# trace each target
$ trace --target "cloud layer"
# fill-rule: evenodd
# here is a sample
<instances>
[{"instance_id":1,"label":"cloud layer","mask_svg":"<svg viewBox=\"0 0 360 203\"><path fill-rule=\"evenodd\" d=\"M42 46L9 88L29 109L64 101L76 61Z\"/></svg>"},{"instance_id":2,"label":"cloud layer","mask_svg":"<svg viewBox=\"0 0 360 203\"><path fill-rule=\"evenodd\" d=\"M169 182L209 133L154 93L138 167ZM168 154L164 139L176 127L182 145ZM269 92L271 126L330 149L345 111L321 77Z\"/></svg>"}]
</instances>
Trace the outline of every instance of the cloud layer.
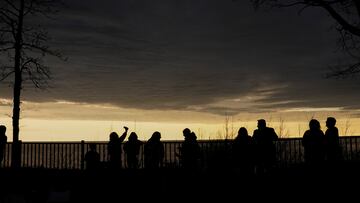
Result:
<instances>
[{"instance_id":1,"label":"cloud layer","mask_svg":"<svg viewBox=\"0 0 360 203\"><path fill-rule=\"evenodd\" d=\"M329 64L334 64L341 55L335 52L336 32L329 29L333 22L320 10L307 10L299 17L294 9L275 10L267 12L255 12L247 1L237 2L220 0L150 1L122 1L68 0L68 6L57 16L57 20L41 21L52 36L51 46L61 50L69 59L66 63L50 58L46 62L51 65L54 75L53 88L45 92L29 90L24 92L25 100L41 102L61 100L90 103L106 103L125 108L167 110L182 110L208 112L215 114L236 114L242 112L269 112L279 109L311 107L343 107L347 109L358 109L358 93L359 83L355 80L339 80L323 79ZM0 88L0 97L11 98L11 90L3 84ZM27 23L36 24L39 19L33 19Z\"/></svg>"}]
</instances>

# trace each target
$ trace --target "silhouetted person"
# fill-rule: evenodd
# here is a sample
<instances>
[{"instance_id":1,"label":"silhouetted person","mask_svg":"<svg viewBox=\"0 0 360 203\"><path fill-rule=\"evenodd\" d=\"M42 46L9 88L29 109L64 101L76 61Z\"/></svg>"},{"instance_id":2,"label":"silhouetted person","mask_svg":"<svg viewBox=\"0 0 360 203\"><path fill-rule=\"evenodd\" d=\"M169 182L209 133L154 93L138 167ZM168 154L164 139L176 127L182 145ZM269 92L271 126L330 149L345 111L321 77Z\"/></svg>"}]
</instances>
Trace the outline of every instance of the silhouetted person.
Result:
<instances>
[{"instance_id":1,"label":"silhouetted person","mask_svg":"<svg viewBox=\"0 0 360 203\"><path fill-rule=\"evenodd\" d=\"M4 158L5 149L7 141L6 131L6 127L4 125L0 125L0 166L1 168L1 164Z\"/></svg>"},{"instance_id":2,"label":"silhouetted person","mask_svg":"<svg viewBox=\"0 0 360 203\"><path fill-rule=\"evenodd\" d=\"M164 156L164 148L163 143L159 140L161 139L161 135L159 131L158 133L157 131L153 133L151 137L146 143L144 147L145 163L145 168L152 168L150 169L158 168L163 165L162 164Z\"/></svg>"},{"instance_id":3,"label":"silhouetted person","mask_svg":"<svg viewBox=\"0 0 360 203\"><path fill-rule=\"evenodd\" d=\"M86 168L88 170L98 170L100 167L100 156L98 152L96 150L96 145L95 143L91 143L89 146L90 150L85 154Z\"/></svg>"},{"instance_id":4,"label":"silhouetted person","mask_svg":"<svg viewBox=\"0 0 360 203\"><path fill-rule=\"evenodd\" d=\"M335 162L339 160L341 157L341 151L339 143L339 135L337 127L335 127L336 121L336 119L332 117L328 117L326 123L327 128L328 128L325 133L325 147L327 160L331 162Z\"/></svg>"},{"instance_id":5,"label":"silhouetted person","mask_svg":"<svg viewBox=\"0 0 360 203\"><path fill-rule=\"evenodd\" d=\"M309 130L306 131L303 136L302 144L304 148L304 154L305 162L309 164L320 164L323 162L324 158L324 134L322 130L321 129L319 121L315 119L311 119L309 123Z\"/></svg>"},{"instance_id":6,"label":"silhouetted person","mask_svg":"<svg viewBox=\"0 0 360 203\"><path fill-rule=\"evenodd\" d=\"M253 136L253 140L255 145L255 159L257 167L257 172L262 173L268 171L272 167L276 160L276 148L274 143L278 138L278 137L274 129L266 126L266 121L263 119L259 119L257 125L258 129L254 130Z\"/></svg>"},{"instance_id":7,"label":"silhouetted person","mask_svg":"<svg viewBox=\"0 0 360 203\"><path fill-rule=\"evenodd\" d=\"M253 159L252 140L251 136L248 135L248 131L245 127L241 127L238 132L237 136L234 140L232 146L232 151L233 163L235 167L236 168L240 169L241 172L248 173L252 173L253 171Z\"/></svg>"},{"instance_id":8,"label":"silhouetted person","mask_svg":"<svg viewBox=\"0 0 360 203\"><path fill-rule=\"evenodd\" d=\"M108 152L110 160L110 167L114 169L117 169L122 167L122 143L126 137L127 136L128 128L125 126L124 125L125 132L119 137L117 133L115 132L110 133L110 140L107 147L108 147Z\"/></svg>"},{"instance_id":9,"label":"silhouetted person","mask_svg":"<svg viewBox=\"0 0 360 203\"><path fill-rule=\"evenodd\" d=\"M131 132L131 133L129 136L128 140L124 145L124 150L126 154L128 168L134 169L138 168L138 157L142 143L142 142L138 140L138 137L136 133L135 132Z\"/></svg>"},{"instance_id":10,"label":"silhouetted person","mask_svg":"<svg viewBox=\"0 0 360 203\"><path fill-rule=\"evenodd\" d=\"M184 141L180 149L180 156L182 164L182 167L186 169L196 169L198 166L198 161L200 157L200 147L197 141L197 138L195 133L190 131L190 129L186 128L183 131Z\"/></svg>"}]
</instances>

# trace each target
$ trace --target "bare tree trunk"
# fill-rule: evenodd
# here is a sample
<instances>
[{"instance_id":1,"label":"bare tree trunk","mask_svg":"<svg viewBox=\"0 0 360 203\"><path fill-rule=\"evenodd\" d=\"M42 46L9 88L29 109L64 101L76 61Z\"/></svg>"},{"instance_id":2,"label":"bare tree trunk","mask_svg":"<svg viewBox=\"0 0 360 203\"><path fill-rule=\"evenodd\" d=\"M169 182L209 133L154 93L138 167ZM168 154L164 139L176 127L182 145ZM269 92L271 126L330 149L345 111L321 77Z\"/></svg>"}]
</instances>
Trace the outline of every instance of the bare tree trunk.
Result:
<instances>
[{"instance_id":1,"label":"bare tree trunk","mask_svg":"<svg viewBox=\"0 0 360 203\"><path fill-rule=\"evenodd\" d=\"M18 23L16 31L15 48L15 58L14 65L15 75L15 79L13 93L13 119L12 117L13 125L13 138L12 159L12 167L16 167L20 166L21 155L19 145L19 130L20 108L20 100L22 84L21 61L22 39L24 11L24 0L21 0L20 3L18 19Z\"/></svg>"},{"instance_id":2,"label":"bare tree trunk","mask_svg":"<svg viewBox=\"0 0 360 203\"><path fill-rule=\"evenodd\" d=\"M15 80L13 92L13 115L12 119L13 123L13 142L15 142L19 141L19 128L20 110L20 103L21 85L21 73L18 73L18 70L16 70L15 75Z\"/></svg>"}]
</instances>

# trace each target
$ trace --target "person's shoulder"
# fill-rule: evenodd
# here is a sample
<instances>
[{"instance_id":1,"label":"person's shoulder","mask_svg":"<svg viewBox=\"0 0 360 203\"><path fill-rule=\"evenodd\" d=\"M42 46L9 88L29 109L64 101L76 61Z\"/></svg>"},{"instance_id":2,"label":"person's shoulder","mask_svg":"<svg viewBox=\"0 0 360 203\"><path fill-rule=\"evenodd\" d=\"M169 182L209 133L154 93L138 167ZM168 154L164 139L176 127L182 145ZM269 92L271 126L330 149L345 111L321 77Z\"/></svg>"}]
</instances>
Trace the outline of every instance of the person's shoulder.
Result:
<instances>
[{"instance_id":1,"label":"person's shoulder","mask_svg":"<svg viewBox=\"0 0 360 203\"><path fill-rule=\"evenodd\" d=\"M266 127L266 128L265 132L268 133L276 134L275 131L275 129L271 127Z\"/></svg>"},{"instance_id":2,"label":"person's shoulder","mask_svg":"<svg viewBox=\"0 0 360 203\"><path fill-rule=\"evenodd\" d=\"M266 127L267 130L271 131L275 131L274 128L270 127Z\"/></svg>"},{"instance_id":3,"label":"person's shoulder","mask_svg":"<svg viewBox=\"0 0 360 203\"><path fill-rule=\"evenodd\" d=\"M311 131L310 133L310 130L307 130L305 131L303 136L305 137L310 135Z\"/></svg>"},{"instance_id":4,"label":"person's shoulder","mask_svg":"<svg viewBox=\"0 0 360 203\"><path fill-rule=\"evenodd\" d=\"M253 138L258 139L259 135L260 137L260 133L259 129L255 129L253 133Z\"/></svg>"},{"instance_id":5,"label":"person's shoulder","mask_svg":"<svg viewBox=\"0 0 360 203\"><path fill-rule=\"evenodd\" d=\"M331 127L333 128L329 128L324 132L327 133L337 133L338 132L338 128L336 127Z\"/></svg>"}]
</instances>

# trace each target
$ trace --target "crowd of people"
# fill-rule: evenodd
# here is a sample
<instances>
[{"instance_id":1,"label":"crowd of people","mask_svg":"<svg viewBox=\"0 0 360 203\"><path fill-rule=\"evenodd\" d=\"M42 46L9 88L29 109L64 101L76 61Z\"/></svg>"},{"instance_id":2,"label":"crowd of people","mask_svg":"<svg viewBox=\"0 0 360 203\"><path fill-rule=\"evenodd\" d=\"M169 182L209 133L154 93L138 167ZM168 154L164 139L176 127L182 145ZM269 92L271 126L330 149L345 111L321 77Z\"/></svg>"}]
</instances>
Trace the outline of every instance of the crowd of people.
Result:
<instances>
[{"instance_id":1,"label":"crowd of people","mask_svg":"<svg viewBox=\"0 0 360 203\"><path fill-rule=\"evenodd\" d=\"M259 119L257 128L251 137L245 127L240 128L236 137L230 146L231 156L233 167L248 171L266 172L272 168L276 161L276 151L275 142L278 138L274 128L267 127L265 119ZM136 132L131 132L127 142L123 143L127 136L128 132L128 127L124 126L124 131L120 137L116 132L111 132L109 136L109 141L107 145L108 156L107 167L114 169L124 168L122 158L125 157L126 168L135 169L139 168L139 158L140 150L143 144L144 162L144 167L152 169L159 168L163 166L165 152L163 143L161 141L161 133L157 131L153 133L150 139L144 143L139 140ZM327 117L326 124L327 129L324 133L321 129L320 122L315 119L310 120L309 125L309 129L303 134L302 144L304 148L304 155L305 163L310 164L320 164L325 161L329 163L335 163L341 159L341 148L339 142L339 134L336 126L336 119L332 117ZM201 157L201 148L198 143L196 134L186 127L183 131L184 140L179 148L176 155L179 159L182 167L189 169L195 169L199 167L199 161ZM101 167L100 156L96 149L96 144L90 143L88 151L85 156L86 168L91 170ZM0 164L3 159L5 146L7 142L6 129L5 125L0 125Z\"/></svg>"},{"instance_id":2,"label":"crowd of people","mask_svg":"<svg viewBox=\"0 0 360 203\"><path fill-rule=\"evenodd\" d=\"M110 133L109 140L107 147L109 158L108 167L112 169L119 169L123 168L122 163L123 163L122 158L123 158L122 154L123 150L125 153L127 168L133 169L137 169L139 166L139 161L138 159L140 151L141 146L144 144L144 150L145 158L144 163L146 168L159 168L163 164L164 154L164 144L160 141L161 137L160 132L154 132L149 140L145 144L141 141L139 140L137 135L135 132L131 132L128 138L128 141L123 144L123 140L124 141L128 133L128 127L124 126L124 133L120 136L115 132ZM93 143L89 145L90 150L85 154L86 168L90 170L97 169L101 167L100 160L100 156L98 152L96 152L96 147Z\"/></svg>"},{"instance_id":3,"label":"crowd of people","mask_svg":"<svg viewBox=\"0 0 360 203\"><path fill-rule=\"evenodd\" d=\"M278 138L278 137L273 128L266 127L266 121L261 118L258 122L258 129L255 130L252 137L248 135L247 129L243 127L239 129L237 137L234 139L232 147L232 156L235 167L245 171L254 170L258 173L262 173L272 169L276 161L276 148L274 143ZM342 158L341 148L340 146L338 130L336 126L336 119L332 117L327 117L326 124L327 129L324 134L319 121L315 119L311 119L309 123L309 129L303 134L302 145L304 149L304 161L309 166L314 166L326 163L335 164L339 162Z\"/></svg>"},{"instance_id":4,"label":"crowd of people","mask_svg":"<svg viewBox=\"0 0 360 203\"><path fill-rule=\"evenodd\" d=\"M278 136L273 128L267 127L265 119L259 119L257 128L251 137L245 127L240 128L236 137L232 142L229 148L231 159L232 167L247 171L256 171L256 173L264 173L270 170L276 162L276 147L274 141L278 140ZM165 152L163 143L161 141L161 136L160 132L154 132L150 139L145 143L139 140L136 132L131 132L129 136L128 141L123 144L128 132L128 128L124 126L125 132L120 136L115 132L112 132L108 143L109 167L114 168L122 168L122 151L126 152L125 153L127 168L135 169L139 167L139 162L138 158L142 144L144 147L144 167L153 169L163 166L164 154ZM304 159L307 164L312 164L323 163L324 161L333 162L341 160L341 149L339 143L339 138L338 129L335 127L336 119L332 117L328 117L326 123L327 129L324 134L320 127L320 122L313 118L309 123L309 129L304 133L302 143L304 150ZM199 161L201 158L201 148L198 143L196 134L186 127L183 131L184 140L178 150L176 155L179 159L182 167L188 169L195 169L199 167ZM91 169L94 164L90 164L93 160L100 161L99 156L93 155L95 150L90 147L89 155L85 156L86 162L90 163L86 166Z\"/></svg>"}]
</instances>

